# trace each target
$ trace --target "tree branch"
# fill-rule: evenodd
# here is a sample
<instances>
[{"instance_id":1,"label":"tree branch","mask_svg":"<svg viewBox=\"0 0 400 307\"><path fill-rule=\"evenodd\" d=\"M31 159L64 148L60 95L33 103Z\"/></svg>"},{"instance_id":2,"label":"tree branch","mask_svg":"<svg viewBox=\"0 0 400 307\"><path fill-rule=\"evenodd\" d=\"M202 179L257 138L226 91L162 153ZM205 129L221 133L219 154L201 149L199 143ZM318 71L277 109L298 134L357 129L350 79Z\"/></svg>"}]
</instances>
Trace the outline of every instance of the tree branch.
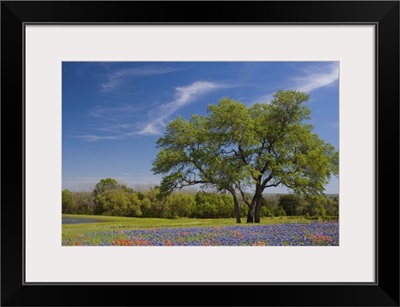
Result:
<instances>
[{"instance_id":1,"label":"tree branch","mask_svg":"<svg viewBox=\"0 0 400 307\"><path fill-rule=\"evenodd\" d=\"M239 156L243 162L243 163L247 165L248 164L245 158L244 152L241 146L239 144L238 149L238 150L240 154Z\"/></svg>"},{"instance_id":2,"label":"tree branch","mask_svg":"<svg viewBox=\"0 0 400 307\"><path fill-rule=\"evenodd\" d=\"M276 187L280 184L282 183L280 181L277 183L264 186L264 189L270 187Z\"/></svg>"},{"instance_id":3,"label":"tree branch","mask_svg":"<svg viewBox=\"0 0 400 307\"><path fill-rule=\"evenodd\" d=\"M245 195L244 191L241 191L243 190L239 187L241 186L237 186L238 189L241 195L243 200L246 204L246 206L247 204L249 208L250 206L250 204L248 200Z\"/></svg>"},{"instance_id":4,"label":"tree branch","mask_svg":"<svg viewBox=\"0 0 400 307\"><path fill-rule=\"evenodd\" d=\"M272 173L262 182L261 186L263 191L267 186L265 185L273 178L273 174Z\"/></svg>"}]
</instances>

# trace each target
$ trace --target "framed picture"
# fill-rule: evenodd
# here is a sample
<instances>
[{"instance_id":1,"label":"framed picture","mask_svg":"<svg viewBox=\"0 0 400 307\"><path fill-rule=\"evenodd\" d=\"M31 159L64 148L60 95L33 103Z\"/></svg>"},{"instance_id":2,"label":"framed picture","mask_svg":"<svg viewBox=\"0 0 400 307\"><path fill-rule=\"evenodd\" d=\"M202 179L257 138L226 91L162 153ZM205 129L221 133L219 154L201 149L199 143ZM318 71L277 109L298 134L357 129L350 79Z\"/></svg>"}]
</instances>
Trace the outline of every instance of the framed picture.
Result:
<instances>
[{"instance_id":1,"label":"framed picture","mask_svg":"<svg viewBox=\"0 0 400 307\"><path fill-rule=\"evenodd\" d=\"M114 2L2 1L1 6L2 137L1 268L1 304L5 306L122 306L126 305L161 306L178 305L231 306L399 306L399 5L399 1L299 1L215 2L132 1ZM271 173L253 173L251 162L265 147L247 159L240 144L237 150L231 138L216 149L215 140L225 137L232 128L215 135L228 119L246 115L240 122L240 135L253 137L247 150L253 149L256 120L264 114L276 114L257 126L272 132L279 108L290 99L298 103L309 100L314 135L309 125L292 125L283 144L265 153L275 159ZM155 183L161 194L166 188L202 183L225 194L195 192L172 198L167 211L153 206L149 192L135 190L132 185ZM203 154L188 170L187 159L173 175L165 157L181 137L190 133L202 136L196 141ZM300 197L303 207L285 204L281 195L275 209L264 205L262 216L276 228L261 228L257 201L247 201L248 194L256 200L260 189L269 188L279 196L283 185L295 192L303 191L308 198ZM196 234L188 225L194 221L202 225L205 217L222 218L224 214L242 225L226 230L221 224L207 233ZM93 236L85 227L65 226L83 217L64 213L92 214L84 222L107 220ZM217 199L235 205L235 214L203 209ZM322 189L323 178L338 175L323 188L335 196L317 201L307 193ZM204 205L197 211L176 205L180 196ZM98 197L78 208L67 197L87 197ZM75 185L90 185L89 193L71 193ZM302 107L292 121L299 121L309 115ZM196 128L207 127L207 133L201 130L178 130L186 123ZM300 141L303 149L288 149L289 145ZM235 155L241 158L240 164L229 164ZM160 177L150 177L151 160L154 156L152 171ZM155 144L163 153L156 156ZM242 204L236 206L236 192ZM154 217L167 218L157 223ZM334 145L324 144L317 136Z\"/></svg>"}]
</instances>

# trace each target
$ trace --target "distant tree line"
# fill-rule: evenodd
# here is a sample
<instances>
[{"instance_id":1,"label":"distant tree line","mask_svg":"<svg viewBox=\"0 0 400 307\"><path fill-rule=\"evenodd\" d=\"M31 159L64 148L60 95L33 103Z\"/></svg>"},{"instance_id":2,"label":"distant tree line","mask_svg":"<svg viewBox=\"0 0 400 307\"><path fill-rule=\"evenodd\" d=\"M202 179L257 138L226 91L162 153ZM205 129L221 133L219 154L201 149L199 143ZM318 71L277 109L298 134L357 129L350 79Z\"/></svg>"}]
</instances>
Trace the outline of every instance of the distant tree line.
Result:
<instances>
[{"instance_id":1,"label":"distant tree line","mask_svg":"<svg viewBox=\"0 0 400 307\"><path fill-rule=\"evenodd\" d=\"M135 217L170 218L235 218L234 203L233 196L227 193L198 191L194 192L174 192L165 197L157 186L144 191L137 191L111 178L106 178L97 183L93 191L89 192L73 192L67 189L62 190L62 214L77 214L100 215ZM315 196L303 196L291 194L267 194L262 196L261 201L260 217L295 216L323 217L328 216L338 217L339 209L339 203L338 196L319 195ZM244 202L239 204L241 218L247 216L247 207Z\"/></svg>"}]
</instances>

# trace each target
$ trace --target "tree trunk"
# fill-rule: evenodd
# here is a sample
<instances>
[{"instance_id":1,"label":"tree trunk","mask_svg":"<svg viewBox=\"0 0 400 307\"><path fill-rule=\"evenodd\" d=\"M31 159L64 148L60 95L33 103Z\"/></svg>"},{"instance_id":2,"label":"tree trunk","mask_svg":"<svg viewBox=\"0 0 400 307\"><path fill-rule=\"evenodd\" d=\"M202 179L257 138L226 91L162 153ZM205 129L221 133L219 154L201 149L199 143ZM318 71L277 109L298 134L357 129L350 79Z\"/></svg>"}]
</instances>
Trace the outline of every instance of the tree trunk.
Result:
<instances>
[{"instance_id":1,"label":"tree trunk","mask_svg":"<svg viewBox=\"0 0 400 307\"><path fill-rule=\"evenodd\" d=\"M256 186L255 194L254 195L251 203L249 206L248 216L247 219L247 223L255 223L253 222L259 223L260 221L260 219L259 214L260 216L259 208L257 209L260 203L261 193L261 187L259 183L257 183ZM258 212L258 219L257 216L257 210Z\"/></svg>"},{"instance_id":2,"label":"tree trunk","mask_svg":"<svg viewBox=\"0 0 400 307\"><path fill-rule=\"evenodd\" d=\"M261 202L259 198L256 203L255 212L255 223L260 223L260 216L261 206Z\"/></svg>"},{"instance_id":3,"label":"tree trunk","mask_svg":"<svg viewBox=\"0 0 400 307\"><path fill-rule=\"evenodd\" d=\"M252 202L250 206L249 207L248 212L247 219L246 223L253 223L254 221L255 206L256 205Z\"/></svg>"},{"instance_id":4,"label":"tree trunk","mask_svg":"<svg viewBox=\"0 0 400 307\"><path fill-rule=\"evenodd\" d=\"M236 195L233 196L234 200L234 207L235 211L236 223L241 223L241 219L240 212L239 203L237 198Z\"/></svg>"},{"instance_id":5,"label":"tree trunk","mask_svg":"<svg viewBox=\"0 0 400 307\"><path fill-rule=\"evenodd\" d=\"M261 193L261 189L257 189L258 193L256 194L254 198L255 198L255 205L254 222L256 223L260 223L260 219L261 203L262 194Z\"/></svg>"},{"instance_id":6,"label":"tree trunk","mask_svg":"<svg viewBox=\"0 0 400 307\"><path fill-rule=\"evenodd\" d=\"M235 213L236 223L241 223L241 218L240 213L239 202L238 200L235 192L234 189L228 189L228 191L232 194L234 202L234 207Z\"/></svg>"}]
</instances>

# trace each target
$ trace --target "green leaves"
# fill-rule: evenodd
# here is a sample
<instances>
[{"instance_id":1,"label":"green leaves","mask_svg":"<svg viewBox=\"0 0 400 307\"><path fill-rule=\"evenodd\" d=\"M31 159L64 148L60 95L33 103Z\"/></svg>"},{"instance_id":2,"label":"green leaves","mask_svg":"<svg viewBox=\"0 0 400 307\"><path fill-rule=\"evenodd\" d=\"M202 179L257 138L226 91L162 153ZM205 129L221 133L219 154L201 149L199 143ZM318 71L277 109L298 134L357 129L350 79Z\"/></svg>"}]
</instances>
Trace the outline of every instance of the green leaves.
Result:
<instances>
[{"instance_id":1,"label":"green leaves","mask_svg":"<svg viewBox=\"0 0 400 307\"><path fill-rule=\"evenodd\" d=\"M107 179L102 179L97 183L94 191L94 195L95 197L103 192L107 190L120 188L118 183L115 179L109 178L105 178Z\"/></svg>"},{"instance_id":2,"label":"green leaves","mask_svg":"<svg viewBox=\"0 0 400 307\"><path fill-rule=\"evenodd\" d=\"M140 204L141 203L138 197L135 193L129 192L119 189L114 189L110 190L106 190L97 196L96 203L103 208L105 215L122 216L130 216L134 217L141 216Z\"/></svg>"},{"instance_id":3,"label":"green leaves","mask_svg":"<svg viewBox=\"0 0 400 307\"><path fill-rule=\"evenodd\" d=\"M70 190L66 189L62 190L62 213L74 213L76 205L75 204L73 199L73 195Z\"/></svg>"}]
</instances>

